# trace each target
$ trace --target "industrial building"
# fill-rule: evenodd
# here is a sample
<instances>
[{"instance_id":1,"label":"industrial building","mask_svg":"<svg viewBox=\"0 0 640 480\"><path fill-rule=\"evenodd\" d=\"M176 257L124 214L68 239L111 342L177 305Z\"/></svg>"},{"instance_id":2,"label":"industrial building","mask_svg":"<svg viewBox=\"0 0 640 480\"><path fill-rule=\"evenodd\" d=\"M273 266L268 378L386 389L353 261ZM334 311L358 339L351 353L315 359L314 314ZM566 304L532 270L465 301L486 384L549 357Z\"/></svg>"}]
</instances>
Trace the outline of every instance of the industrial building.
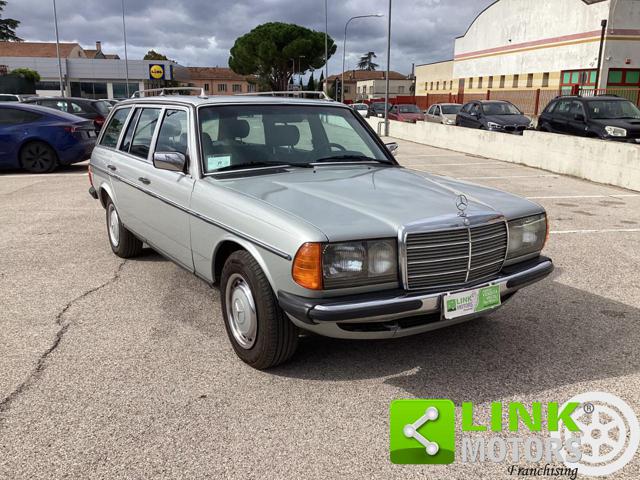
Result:
<instances>
[{"instance_id":1,"label":"industrial building","mask_svg":"<svg viewBox=\"0 0 640 480\"><path fill-rule=\"evenodd\" d=\"M464 34L455 39L454 58L449 61L420 65L416 69L416 95L441 93L481 93L490 90L517 90L538 89L571 92L590 90L597 88L640 89L640 0L497 0L478 15Z\"/></svg>"}]
</instances>

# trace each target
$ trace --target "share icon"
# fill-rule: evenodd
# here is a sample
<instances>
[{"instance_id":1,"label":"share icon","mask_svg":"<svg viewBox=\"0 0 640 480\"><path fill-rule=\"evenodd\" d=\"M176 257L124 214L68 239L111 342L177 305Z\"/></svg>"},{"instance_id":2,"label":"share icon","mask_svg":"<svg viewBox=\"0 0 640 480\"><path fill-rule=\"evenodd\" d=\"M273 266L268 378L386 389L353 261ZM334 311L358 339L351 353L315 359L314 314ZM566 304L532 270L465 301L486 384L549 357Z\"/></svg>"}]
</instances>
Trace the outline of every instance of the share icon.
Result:
<instances>
[{"instance_id":1,"label":"share icon","mask_svg":"<svg viewBox=\"0 0 640 480\"><path fill-rule=\"evenodd\" d=\"M438 443L432 442L427 439L417 431L427 422L437 420L439 413L438 409L432 406L426 409L425 414L416 420L414 423L405 425L403 429L404 435L408 438L413 438L424 446L428 455L433 456L437 454L439 450L439 446Z\"/></svg>"}]
</instances>

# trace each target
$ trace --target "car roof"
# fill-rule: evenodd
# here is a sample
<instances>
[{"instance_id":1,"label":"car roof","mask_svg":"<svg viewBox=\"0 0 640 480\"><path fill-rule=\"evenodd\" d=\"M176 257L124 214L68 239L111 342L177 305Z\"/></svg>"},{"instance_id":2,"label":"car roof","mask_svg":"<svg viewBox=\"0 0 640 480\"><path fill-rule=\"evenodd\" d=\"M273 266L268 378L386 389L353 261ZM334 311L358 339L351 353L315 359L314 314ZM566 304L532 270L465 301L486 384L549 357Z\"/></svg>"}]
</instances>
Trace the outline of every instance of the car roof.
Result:
<instances>
[{"instance_id":1,"label":"car roof","mask_svg":"<svg viewBox=\"0 0 640 480\"><path fill-rule=\"evenodd\" d=\"M10 108L23 110L59 118L67 121L74 122L86 121L86 119L79 117L75 115L60 111L52 108L24 102L20 103L16 102L17 103L0 103L0 108Z\"/></svg>"},{"instance_id":2,"label":"car roof","mask_svg":"<svg viewBox=\"0 0 640 480\"><path fill-rule=\"evenodd\" d=\"M437 105L444 106L461 106L462 104L451 102L447 103L438 103L431 105L433 106Z\"/></svg>"},{"instance_id":3,"label":"car roof","mask_svg":"<svg viewBox=\"0 0 640 480\"><path fill-rule=\"evenodd\" d=\"M35 101L44 99L53 100L70 100L80 102L92 102L101 101L101 100L85 98L81 97L73 97L51 96L38 96L36 97L31 97L27 100L30 101Z\"/></svg>"},{"instance_id":4,"label":"car roof","mask_svg":"<svg viewBox=\"0 0 640 480\"><path fill-rule=\"evenodd\" d=\"M118 107L133 104L175 104L182 105L189 104L197 107L207 105L241 104L252 105L308 105L325 106L349 108L350 106L335 101L272 96L260 95L225 95L205 97L189 95L160 95L147 97L132 98L118 102Z\"/></svg>"}]
</instances>

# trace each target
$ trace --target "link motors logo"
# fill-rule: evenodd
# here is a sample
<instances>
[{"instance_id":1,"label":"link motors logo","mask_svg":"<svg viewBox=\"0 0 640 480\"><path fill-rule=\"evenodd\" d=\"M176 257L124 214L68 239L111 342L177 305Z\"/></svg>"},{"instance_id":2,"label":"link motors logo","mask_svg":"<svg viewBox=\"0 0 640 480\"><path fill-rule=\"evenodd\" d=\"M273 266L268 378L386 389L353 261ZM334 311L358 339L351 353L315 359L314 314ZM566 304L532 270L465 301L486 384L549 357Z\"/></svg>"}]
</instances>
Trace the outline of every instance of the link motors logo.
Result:
<instances>
[{"instance_id":1,"label":"link motors logo","mask_svg":"<svg viewBox=\"0 0 640 480\"><path fill-rule=\"evenodd\" d=\"M517 401L504 405L500 402L492 402L490 408L490 421L488 425L477 424L474 420L474 405L468 401L461 405L461 429L463 434L459 442L463 463L492 462L510 462L509 475L546 475L549 471L556 475L565 475L575 478L576 474L595 476L609 475L621 469L634 457L640 442L640 425L631 407L621 399L611 394L600 392L591 392L575 396L561 406L556 402L533 402L530 407ZM396 400L390 405L390 458L393 463L406 464L450 464L456 460L456 406L449 400ZM518 466L512 463L539 464L543 459L547 463L543 469ZM506 430L518 434L527 429L528 436L512 436L496 435ZM559 462L564 467L554 467L553 462ZM542 433L545 424L548 434ZM504 424L504 415L509 420Z\"/></svg>"}]
</instances>

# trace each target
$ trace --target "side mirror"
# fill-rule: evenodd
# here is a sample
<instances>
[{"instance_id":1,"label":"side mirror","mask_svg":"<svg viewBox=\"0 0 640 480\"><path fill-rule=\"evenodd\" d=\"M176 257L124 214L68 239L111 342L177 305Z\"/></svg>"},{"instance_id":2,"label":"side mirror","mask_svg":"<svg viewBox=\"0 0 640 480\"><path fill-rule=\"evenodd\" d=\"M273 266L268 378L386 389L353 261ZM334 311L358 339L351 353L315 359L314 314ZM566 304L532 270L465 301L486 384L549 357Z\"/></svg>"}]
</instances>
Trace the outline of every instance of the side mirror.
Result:
<instances>
[{"instance_id":1,"label":"side mirror","mask_svg":"<svg viewBox=\"0 0 640 480\"><path fill-rule=\"evenodd\" d=\"M390 153L395 156L399 147L398 143L394 142L390 142L392 143L386 143L385 145L387 149L388 149Z\"/></svg>"},{"instance_id":2,"label":"side mirror","mask_svg":"<svg viewBox=\"0 0 640 480\"><path fill-rule=\"evenodd\" d=\"M159 169L180 172L184 172L186 163L186 158L184 154L177 152L156 152L153 157L153 161L154 167Z\"/></svg>"},{"instance_id":3,"label":"side mirror","mask_svg":"<svg viewBox=\"0 0 640 480\"><path fill-rule=\"evenodd\" d=\"M585 117L584 114L575 114L574 117L575 120L579 122L583 122L585 121Z\"/></svg>"}]
</instances>

